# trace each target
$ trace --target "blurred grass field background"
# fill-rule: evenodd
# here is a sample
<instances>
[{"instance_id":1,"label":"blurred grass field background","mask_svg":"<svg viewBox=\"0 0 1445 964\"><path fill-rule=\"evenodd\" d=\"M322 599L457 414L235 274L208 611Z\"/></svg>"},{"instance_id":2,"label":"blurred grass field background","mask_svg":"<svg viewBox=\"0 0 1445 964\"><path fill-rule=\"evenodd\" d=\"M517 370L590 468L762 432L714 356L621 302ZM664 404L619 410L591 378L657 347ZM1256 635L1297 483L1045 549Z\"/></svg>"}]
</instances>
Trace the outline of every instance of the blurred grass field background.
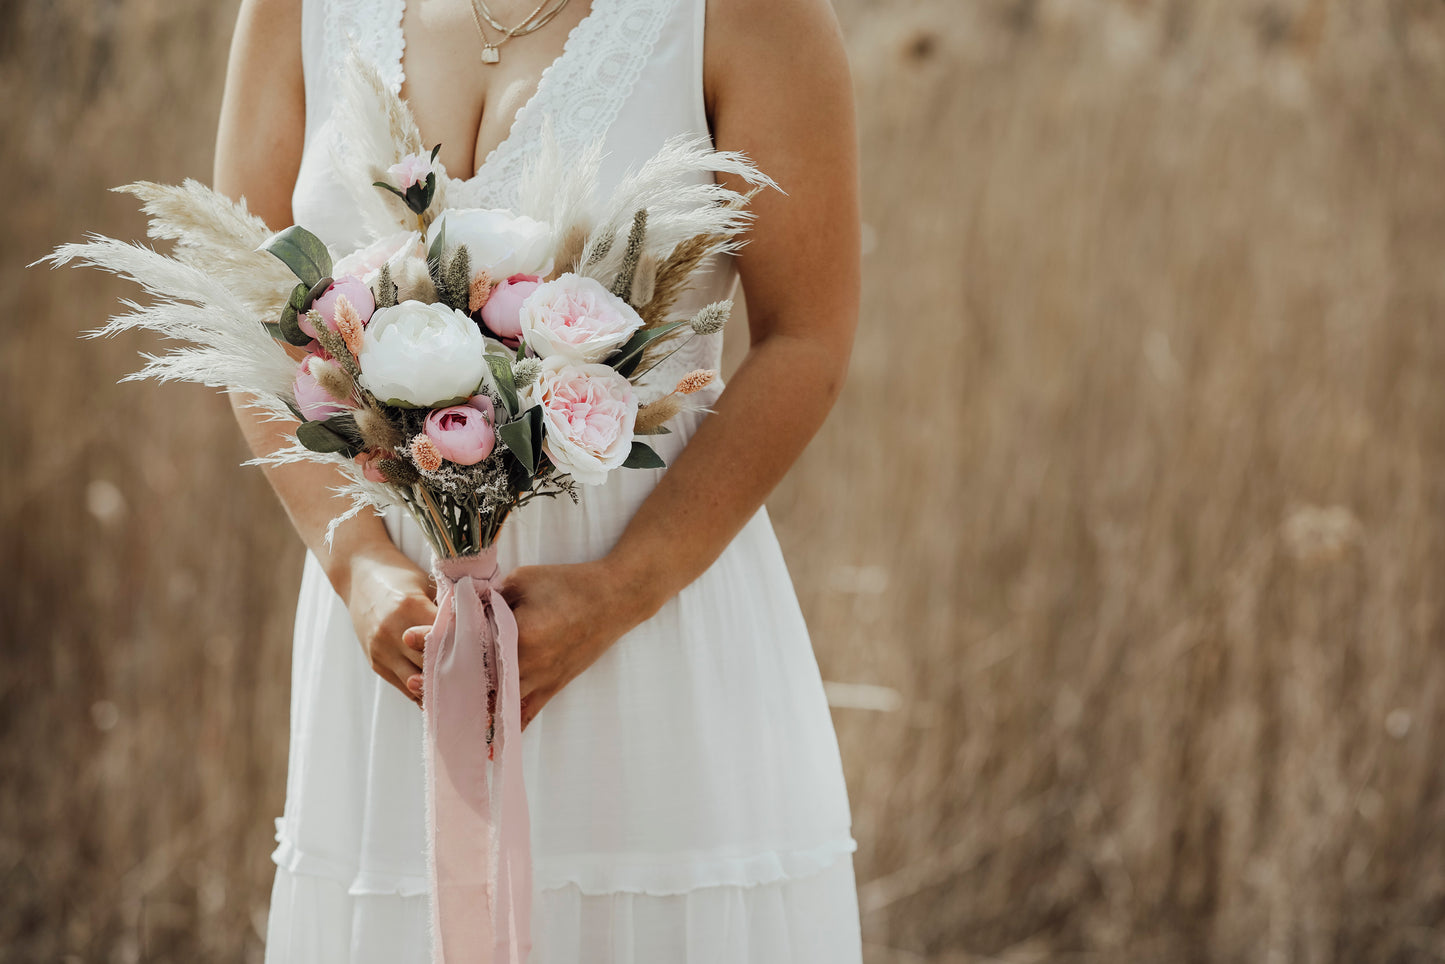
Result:
<instances>
[{"instance_id":1,"label":"blurred grass field background","mask_svg":"<svg viewBox=\"0 0 1445 964\"><path fill-rule=\"evenodd\" d=\"M836 0L854 62L864 164L866 298L851 380L829 424L770 502L827 680L889 687L902 697L893 709L835 709L861 848L857 860L868 962L1405 962L1445 960L1445 346L1445 4L1423 0ZM133 200L104 190L133 179L207 179L234 6L137 0L0 1L0 170L6 214L0 249L3 480L0 484L0 962L259 962L272 866L267 858L284 793L291 617L303 551L260 475L250 468L224 398L202 388L120 384L143 341L78 342L129 289L97 273L23 266L85 230L141 237Z\"/></svg>"}]
</instances>

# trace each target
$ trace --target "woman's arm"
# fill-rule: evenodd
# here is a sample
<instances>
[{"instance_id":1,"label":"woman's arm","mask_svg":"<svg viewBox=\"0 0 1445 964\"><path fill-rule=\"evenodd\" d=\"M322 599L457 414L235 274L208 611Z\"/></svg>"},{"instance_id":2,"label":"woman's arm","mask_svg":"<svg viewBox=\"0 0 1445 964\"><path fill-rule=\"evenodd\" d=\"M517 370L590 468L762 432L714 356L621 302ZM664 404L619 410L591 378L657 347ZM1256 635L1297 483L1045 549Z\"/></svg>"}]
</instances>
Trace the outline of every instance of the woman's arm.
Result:
<instances>
[{"instance_id":1,"label":"woman's arm","mask_svg":"<svg viewBox=\"0 0 1445 964\"><path fill-rule=\"evenodd\" d=\"M706 86L717 148L745 152L788 193L763 192L752 203L756 221L739 261L751 329L751 350L706 420L648 497L607 558L579 567L549 566L518 569L505 589L517 612L522 648L519 658L526 720L616 640L704 572L757 510L821 425L844 381L857 317L860 268L857 155L851 84L840 32L827 0L730 0L709 5Z\"/></svg>"},{"instance_id":2,"label":"woman's arm","mask_svg":"<svg viewBox=\"0 0 1445 964\"><path fill-rule=\"evenodd\" d=\"M301 54L300 0L243 0L230 52L216 145L213 187L232 198L244 197L250 210L276 230L292 223L291 198L304 145L305 101ZM404 683L421 665L421 642L414 628L430 625L436 611L429 595L427 576L393 545L379 516L364 512L339 528L329 548L324 537L329 521L347 510L350 501L331 493L343 478L334 467L313 462L266 467L265 472L301 538L322 564L338 593L348 602L354 624L377 672L413 700ZM257 456L268 455L291 442L297 423L269 421L233 393L232 406L249 446Z\"/></svg>"}]
</instances>

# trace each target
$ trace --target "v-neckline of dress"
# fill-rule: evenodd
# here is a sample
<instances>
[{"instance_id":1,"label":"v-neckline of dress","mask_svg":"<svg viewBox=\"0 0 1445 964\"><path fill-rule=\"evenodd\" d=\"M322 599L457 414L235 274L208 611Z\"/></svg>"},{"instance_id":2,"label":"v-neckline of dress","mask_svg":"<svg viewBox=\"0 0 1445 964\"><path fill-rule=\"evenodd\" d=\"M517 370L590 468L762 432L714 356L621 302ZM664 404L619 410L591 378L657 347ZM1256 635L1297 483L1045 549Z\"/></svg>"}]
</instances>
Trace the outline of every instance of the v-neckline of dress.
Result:
<instances>
[{"instance_id":1,"label":"v-neckline of dress","mask_svg":"<svg viewBox=\"0 0 1445 964\"><path fill-rule=\"evenodd\" d=\"M471 175L464 178L451 178L454 183L467 184L479 179L501 154L504 148L509 148L519 133L519 120L543 103L543 95L549 89L548 80L558 67L575 55L579 37L594 29L600 13L611 0L592 0L589 12L569 30L562 51L542 71L533 92L514 114L505 136L493 147ZM406 79L405 60L406 38L404 28L406 0L401 0L399 13L396 20L396 28L400 41L395 65L397 73L396 89L398 98L410 109L410 100L401 94Z\"/></svg>"}]
</instances>

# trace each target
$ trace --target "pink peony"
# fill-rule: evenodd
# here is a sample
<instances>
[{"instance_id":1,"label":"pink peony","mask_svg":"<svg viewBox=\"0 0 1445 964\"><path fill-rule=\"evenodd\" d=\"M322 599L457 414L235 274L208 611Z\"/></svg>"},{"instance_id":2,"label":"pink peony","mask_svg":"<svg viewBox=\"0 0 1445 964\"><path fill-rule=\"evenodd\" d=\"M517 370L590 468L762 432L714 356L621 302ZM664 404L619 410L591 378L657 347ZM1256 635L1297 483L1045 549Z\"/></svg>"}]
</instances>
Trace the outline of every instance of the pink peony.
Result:
<instances>
[{"instance_id":1,"label":"pink peony","mask_svg":"<svg viewBox=\"0 0 1445 964\"><path fill-rule=\"evenodd\" d=\"M405 191L415 184L424 184L429 174L433 173L433 166L429 152L406 155L401 161L387 169L387 173L396 179L399 189Z\"/></svg>"},{"instance_id":2,"label":"pink peony","mask_svg":"<svg viewBox=\"0 0 1445 964\"><path fill-rule=\"evenodd\" d=\"M516 348L522 334L521 319L522 304L540 285L542 277L535 275L517 274L496 285L481 310L482 321L491 332L510 347Z\"/></svg>"},{"instance_id":3,"label":"pink peony","mask_svg":"<svg viewBox=\"0 0 1445 964\"><path fill-rule=\"evenodd\" d=\"M632 385L612 368L601 364L571 364L558 356L543 360L541 375L522 393L526 403L541 405L543 410L544 450L555 465L582 484L602 484L610 471L621 466L631 452L638 404Z\"/></svg>"},{"instance_id":4,"label":"pink peony","mask_svg":"<svg viewBox=\"0 0 1445 964\"><path fill-rule=\"evenodd\" d=\"M309 354L303 358L293 384L293 392L297 408L307 420L320 420L348 411L348 407L335 399L320 385L312 371L312 366L329 364L314 355Z\"/></svg>"},{"instance_id":5,"label":"pink peony","mask_svg":"<svg viewBox=\"0 0 1445 964\"><path fill-rule=\"evenodd\" d=\"M358 278L350 276L342 276L336 278L323 294L314 301L311 309L321 314L330 328L337 329L336 308L338 299L343 295L355 310L363 324L369 320L375 309L375 300L370 288ZM297 321L303 332L315 339L317 334L306 315L301 315Z\"/></svg>"},{"instance_id":6,"label":"pink peony","mask_svg":"<svg viewBox=\"0 0 1445 964\"><path fill-rule=\"evenodd\" d=\"M477 394L468 399L464 404L477 410L483 413L489 423L495 425L495 407L491 398L485 394Z\"/></svg>"},{"instance_id":7,"label":"pink peony","mask_svg":"<svg viewBox=\"0 0 1445 964\"><path fill-rule=\"evenodd\" d=\"M369 481L386 484L388 480L376 465L377 461L383 458L393 457L383 452L377 451L364 451L355 455L355 460L362 470L363 476Z\"/></svg>"},{"instance_id":8,"label":"pink peony","mask_svg":"<svg viewBox=\"0 0 1445 964\"><path fill-rule=\"evenodd\" d=\"M539 285L524 302L520 311L520 327L527 346L541 358L559 357L577 363L599 363L629 339L642 326L642 320L630 306L594 279L565 273L555 280Z\"/></svg>"},{"instance_id":9,"label":"pink peony","mask_svg":"<svg viewBox=\"0 0 1445 964\"><path fill-rule=\"evenodd\" d=\"M424 434L433 442L443 458L460 465L472 465L484 460L492 451L496 440L491 420L482 410L473 405L469 404L435 410L429 413L425 421Z\"/></svg>"}]
</instances>

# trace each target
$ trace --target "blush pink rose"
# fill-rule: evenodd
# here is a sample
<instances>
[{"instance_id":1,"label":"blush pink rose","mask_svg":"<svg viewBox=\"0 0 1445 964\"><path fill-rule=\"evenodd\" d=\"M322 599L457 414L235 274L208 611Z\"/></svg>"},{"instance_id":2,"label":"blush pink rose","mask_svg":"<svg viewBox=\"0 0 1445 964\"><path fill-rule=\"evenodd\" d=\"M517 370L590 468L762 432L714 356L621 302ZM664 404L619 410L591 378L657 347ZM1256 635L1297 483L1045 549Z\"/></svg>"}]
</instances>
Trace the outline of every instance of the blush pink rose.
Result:
<instances>
[{"instance_id":1,"label":"blush pink rose","mask_svg":"<svg viewBox=\"0 0 1445 964\"><path fill-rule=\"evenodd\" d=\"M611 470L620 467L630 454L638 404L632 385L612 368L602 364L575 364L555 356L543 361L541 374L524 391L522 396L528 405L541 405L543 412L544 450L555 465L582 484L602 484Z\"/></svg>"},{"instance_id":2,"label":"blush pink rose","mask_svg":"<svg viewBox=\"0 0 1445 964\"><path fill-rule=\"evenodd\" d=\"M335 399L318 383L313 371L313 366L329 364L316 356L309 354L303 358L293 384L293 392L297 408L307 420L320 420L348 411L348 407Z\"/></svg>"},{"instance_id":3,"label":"blush pink rose","mask_svg":"<svg viewBox=\"0 0 1445 964\"><path fill-rule=\"evenodd\" d=\"M364 451L355 455L355 460L362 470L363 475L368 481L385 484L388 480L376 465L377 461L383 458L391 457L382 452Z\"/></svg>"},{"instance_id":4,"label":"blush pink rose","mask_svg":"<svg viewBox=\"0 0 1445 964\"><path fill-rule=\"evenodd\" d=\"M470 403L431 411L425 420L424 433L435 445L443 458L460 465L474 465L491 454L495 443L495 435L491 420L484 412L471 405Z\"/></svg>"},{"instance_id":5,"label":"blush pink rose","mask_svg":"<svg viewBox=\"0 0 1445 964\"><path fill-rule=\"evenodd\" d=\"M524 302L520 311L520 329L527 346L540 358L560 357L575 363L599 363L629 339L642 326L642 320L630 306L594 279L566 273L555 280L539 285Z\"/></svg>"},{"instance_id":6,"label":"blush pink rose","mask_svg":"<svg viewBox=\"0 0 1445 964\"><path fill-rule=\"evenodd\" d=\"M344 296L356 311L364 326L375 310L375 301L371 289L358 278L349 276L337 277L324 293L313 302L312 309L322 315L328 326L335 330L336 326L335 312L339 297ZM298 326L308 335L315 339L317 335L306 314L298 316Z\"/></svg>"},{"instance_id":7,"label":"blush pink rose","mask_svg":"<svg viewBox=\"0 0 1445 964\"><path fill-rule=\"evenodd\" d=\"M535 275L515 274L495 286L481 310L481 317L485 326L504 343L513 348L519 343L522 332L521 321L521 309L524 302L540 285L542 277Z\"/></svg>"},{"instance_id":8,"label":"blush pink rose","mask_svg":"<svg viewBox=\"0 0 1445 964\"><path fill-rule=\"evenodd\" d=\"M433 173L434 169L429 152L406 155L401 161L387 169L387 173L396 179L398 187L403 191L416 184L425 182L429 174Z\"/></svg>"}]
</instances>

